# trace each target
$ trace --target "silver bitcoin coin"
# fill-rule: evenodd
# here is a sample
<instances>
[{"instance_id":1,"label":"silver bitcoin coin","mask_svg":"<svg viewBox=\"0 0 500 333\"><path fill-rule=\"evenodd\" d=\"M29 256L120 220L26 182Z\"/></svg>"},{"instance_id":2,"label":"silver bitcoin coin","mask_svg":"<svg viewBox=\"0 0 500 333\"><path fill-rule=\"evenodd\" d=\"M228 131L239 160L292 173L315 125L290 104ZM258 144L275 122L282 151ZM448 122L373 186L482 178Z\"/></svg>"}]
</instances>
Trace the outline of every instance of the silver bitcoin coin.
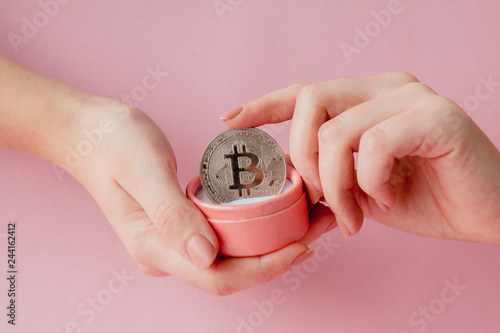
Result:
<instances>
[{"instance_id":1,"label":"silver bitcoin coin","mask_svg":"<svg viewBox=\"0 0 500 333\"><path fill-rule=\"evenodd\" d=\"M232 129L222 132L211 141L205 149L200 164L200 173L201 183L207 195L213 202L218 204L231 202L239 199L278 195L286 182L286 162L283 152L275 140L263 131L253 128L241 130Z\"/></svg>"}]
</instances>

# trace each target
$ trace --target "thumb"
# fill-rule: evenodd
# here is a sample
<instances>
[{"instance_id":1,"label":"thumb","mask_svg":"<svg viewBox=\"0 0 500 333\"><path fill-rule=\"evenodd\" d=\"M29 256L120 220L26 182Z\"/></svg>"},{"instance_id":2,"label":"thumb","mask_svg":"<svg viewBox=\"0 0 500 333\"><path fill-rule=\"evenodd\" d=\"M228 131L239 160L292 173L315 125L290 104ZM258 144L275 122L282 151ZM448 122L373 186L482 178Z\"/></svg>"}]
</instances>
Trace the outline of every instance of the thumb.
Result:
<instances>
[{"instance_id":1,"label":"thumb","mask_svg":"<svg viewBox=\"0 0 500 333\"><path fill-rule=\"evenodd\" d=\"M212 264L218 253L218 241L215 233L204 216L190 200L186 198L177 181L175 159L165 154L155 154L146 158L147 166L137 162L123 168L124 170L116 180L122 188L126 191L139 203L161 235L162 239L171 247L199 267L206 268Z\"/></svg>"},{"instance_id":2,"label":"thumb","mask_svg":"<svg viewBox=\"0 0 500 333\"><path fill-rule=\"evenodd\" d=\"M219 119L223 120L229 127L242 129L244 128L255 127L270 123L277 123L292 119L297 95L300 90L305 84L296 84L286 88L273 92L262 97L247 103L242 106L229 111L221 115Z\"/></svg>"}]
</instances>

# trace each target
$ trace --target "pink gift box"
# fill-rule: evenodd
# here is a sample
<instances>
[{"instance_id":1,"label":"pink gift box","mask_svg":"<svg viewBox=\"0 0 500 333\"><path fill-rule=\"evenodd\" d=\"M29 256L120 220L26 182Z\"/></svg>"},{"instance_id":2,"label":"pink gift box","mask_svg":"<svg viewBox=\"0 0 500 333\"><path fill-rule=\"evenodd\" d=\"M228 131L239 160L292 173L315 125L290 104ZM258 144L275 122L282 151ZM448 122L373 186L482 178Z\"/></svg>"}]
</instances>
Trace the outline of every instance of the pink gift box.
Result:
<instances>
[{"instance_id":1,"label":"pink gift box","mask_svg":"<svg viewBox=\"0 0 500 333\"><path fill-rule=\"evenodd\" d=\"M289 189L274 197L264 201L249 204L233 205L224 205L211 203L202 200L196 195L198 191L203 191L199 175L193 178L186 188L187 197L196 205L205 216L218 236L219 242L219 251L221 255L237 257L256 256L276 251L300 239L308 229L309 223L307 201L301 177L293 167L287 165L287 178L293 183Z\"/></svg>"}]
</instances>

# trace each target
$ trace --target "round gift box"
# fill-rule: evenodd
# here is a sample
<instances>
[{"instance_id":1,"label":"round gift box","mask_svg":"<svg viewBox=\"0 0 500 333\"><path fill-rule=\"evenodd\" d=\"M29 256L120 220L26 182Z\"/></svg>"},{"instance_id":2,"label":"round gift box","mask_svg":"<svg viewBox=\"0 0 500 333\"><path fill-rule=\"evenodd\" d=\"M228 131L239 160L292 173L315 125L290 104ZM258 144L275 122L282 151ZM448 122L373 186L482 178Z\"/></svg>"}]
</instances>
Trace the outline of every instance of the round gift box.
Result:
<instances>
[{"instance_id":1,"label":"round gift box","mask_svg":"<svg viewBox=\"0 0 500 333\"><path fill-rule=\"evenodd\" d=\"M270 199L256 203L236 205L223 205L206 202L197 197L197 191L203 191L199 175L193 178L186 188L187 197L196 205L205 216L218 236L219 244L219 253L226 256L241 257L261 255L278 250L300 239L308 229L309 223L306 195L303 188L302 179L296 170L292 166L287 166L287 177L292 183L291 187L286 191Z\"/></svg>"}]
</instances>

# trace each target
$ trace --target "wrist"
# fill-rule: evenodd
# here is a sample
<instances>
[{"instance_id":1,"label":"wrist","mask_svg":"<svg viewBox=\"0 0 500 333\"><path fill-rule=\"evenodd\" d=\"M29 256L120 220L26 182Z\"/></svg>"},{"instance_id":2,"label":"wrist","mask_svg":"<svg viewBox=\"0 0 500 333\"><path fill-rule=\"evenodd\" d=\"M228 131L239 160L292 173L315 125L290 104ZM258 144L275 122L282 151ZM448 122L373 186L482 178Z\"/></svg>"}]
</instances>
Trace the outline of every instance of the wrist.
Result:
<instances>
[{"instance_id":1,"label":"wrist","mask_svg":"<svg viewBox=\"0 0 500 333\"><path fill-rule=\"evenodd\" d=\"M71 143L73 139L73 134L78 128L83 116L82 106L85 105L85 100L89 98L89 94L71 87L58 83L54 83L54 86L49 97L37 112L38 123L34 124L39 130L31 134L30 147L24 147L27 152L45 159L53 163L62 164L63 158L64 147Z\"/></svg>"},{"instance_id":2,"label":"wrist","mask_svg":"<svg viewBox=\"0 0 500 333\"><path fill-rule=\"evenodd\" d=\"M36 73L0 56L0 71L2 75L0 82L0 133L0 147L11 149L35 155L54 162L57 158L53 150L57 145L78 122L78 105L90 95L86 93L60 83L52 79Z\"/></svg>"},{"instance_id":3,"label":"wrist","mask_svg":"<svg viewBox=\"0 0 500 333\"><path fill-rule=\"evenodd\" d=\"M123 127L123 120L131 111L130 107L116 100L102 97L69 93L66 98L62 98L54 116L59 120L54 124L50 124L51 129L45 140L45 158L59 165L75 176L79 174L79 170L85 170L87 165L92 161L96 151L106 150L110 154L109 145L102 143L109 143L110 138L116 138L113 132L120 132L119 128Z\"/></svg>"}]
</instances>

